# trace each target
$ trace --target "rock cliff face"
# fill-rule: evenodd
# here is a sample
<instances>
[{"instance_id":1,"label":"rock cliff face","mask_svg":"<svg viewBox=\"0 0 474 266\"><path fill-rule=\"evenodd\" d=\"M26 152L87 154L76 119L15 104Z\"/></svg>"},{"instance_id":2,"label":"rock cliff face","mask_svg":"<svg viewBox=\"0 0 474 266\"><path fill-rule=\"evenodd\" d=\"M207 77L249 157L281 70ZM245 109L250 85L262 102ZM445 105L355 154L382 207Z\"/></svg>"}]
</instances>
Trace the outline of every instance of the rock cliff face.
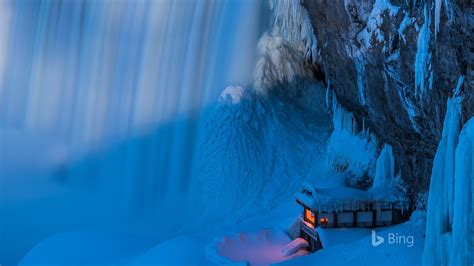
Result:
<instances>
[{"instance_id":1,"label":"rock cliff face","mask_svg":"<svg viewBox=\"0 0 474 266\"><path fill-rule=\"evenodd\" d=\"M426 0L422 1L388 0L307 0L302 3L308 10L318 43L318 53L317 64L326 77L341 103L376 134L380 140L393 146L398 165L404 179L411 185L412 195L427 189L434 155L441 137L447 99L452 94L460 76L465 76L461 89L464 95L463 110L463 122L474 114L474 73L472 66L474 55L474 29L473 6L467 1L437 1ZM434 33L439 20L439 32Z\"/></svg>"}]
</instances>

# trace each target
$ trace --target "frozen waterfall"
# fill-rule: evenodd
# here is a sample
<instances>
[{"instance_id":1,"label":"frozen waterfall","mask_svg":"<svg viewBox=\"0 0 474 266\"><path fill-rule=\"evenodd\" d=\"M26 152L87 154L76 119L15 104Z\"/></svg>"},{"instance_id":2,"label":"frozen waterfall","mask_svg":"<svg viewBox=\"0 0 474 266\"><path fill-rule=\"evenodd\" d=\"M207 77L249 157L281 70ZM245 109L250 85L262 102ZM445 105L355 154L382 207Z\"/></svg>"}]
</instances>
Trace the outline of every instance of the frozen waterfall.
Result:
<instances>
[{"instance_id":1,"label":"frozen waterfall","mask_svg":"<svg viewBox=\"0 0 474 266\"><path fill-rule=\"evenodd\" d=\"M222 90L229 84L246 85L252 83L252 73L257 55L257 42L261 34L264 3L251 0L189 1L162 0L68 1L57 0L25 1L6 0L0 2L0 39L5 40L0 43L0 217L9 217L0 221L0 235L33 243L57 230L69 230L72 224L83 226L95 225L99 216L117 223L146 218L163 220L167 213L165 206L186 208L186 201L194 183L192 170L195 159L196 144L206 110L216 103ZM30 216L31 212L40 212L37 222L51 227L38 230L41 234L30 233L25 221L14 220L20 215ZM0 245L0 258L6 251L11 259L18 255L9 249L17 251L25 248L28 244L18 242L21 247ZM44 166L47 160L51 165L40 178L36 165ZM52 155L51 149L59 150Z\"/></svg>"},{"instance_id":2,"label":"frozen waterfall","mask_svg":"<svg viewBox=\"0 0 474 266\"><path fill-rule=\"evenodd\" d=\"M472 181L473 177L472 166L472 119L464 125L462 131L462 106L463 96L460 89L465 78L461 76L458 81L457 86L453 91L453 96L448 101L446 114L443 126L443 134L434 159L432 171L428 201L426 233L426 238L423 256L423 265L470 265L473 261L472 224L473 220L472 211Z\"/></svg>"},{"instance_id":3,"label":"frozen waterfall","mask_svg":"<svg viewBox=\"0 0 474 266\"><path fill-rule=\"evenodd\" d=\"M260 5L252 1L120 1L105 1L2 1L1 10L0 34L11 41L0 47L0 61L3 79L0 94L0 128L13 128L33 134L48 135L62 141L73 156L79 151L104 148L126 142L114 158L99 161L101 171L92 173L100 176L102 183L123 182L124 193L137 193L144 197L155 192L153 187L166 186L166 193L175 194L188 183L193 159L192 151L199 126L199 116L207 106L217 101L221 90L228 84L246 84L250 82L256 54L256 45L259 35Z\"/></svg>"}]
</instances>

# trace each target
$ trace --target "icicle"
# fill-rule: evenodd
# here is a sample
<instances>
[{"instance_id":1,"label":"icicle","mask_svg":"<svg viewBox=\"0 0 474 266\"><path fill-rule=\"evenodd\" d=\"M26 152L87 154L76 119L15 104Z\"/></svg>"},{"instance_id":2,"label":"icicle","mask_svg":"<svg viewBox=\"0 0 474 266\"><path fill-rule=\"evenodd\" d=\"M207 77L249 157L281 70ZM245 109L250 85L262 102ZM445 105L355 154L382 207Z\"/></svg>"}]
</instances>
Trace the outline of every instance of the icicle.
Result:
<instances>
[{"instance_id":1,"label":"icicle","mask_svg":"<svg viewBox=\"0 0 474 266\"><path fill-rule=\"evenodd\" d=\"M442 3L442 0L435 0L435 40L437 36L437 34L439 31L440 16Z\"/></svg>"},{"instance_id":2,"label":"icicle","mask_svg":"<svg viewBox=\"0 0 474 266\"><path fill-rule=\"evenodd\" d=\"M424 23L421 28L419 34L417 44L417 50L415 64L415 94L420 100L425 92L425 79L429 71L427 69L430 64L431 58L431 53L429 52L430 36L430 17L427 6L425 3L424 10Z\"/></svg>"},{"instance_id":3,"label":"icicle","mask_svg":"<svg viewBox=\"0 0 474 266\"><path fill-rule=\"evenodd\" d=\"M280 32L285 39L287 41L291 43L298 43L303 45L304 49L304 58L307 60L311 59L314 64L316 62L317 48L317 40L315 36L308 11L301 5L300 0L270 0L270 6L274 11L274 26L279 28Z\"/></svg>"},{"instance_id":4,"label":"icicle","mask_svg":"<svg viewBox=\"0 0 474 266\"><path fill-rule=\"evenodd\" d=\"M459 77L457 83L456 87L453 92L453 95L456 96L460 96L461 92L460 89L462 84L464 80L464 76L463 75Z\"/></svg>"},{"instance_id":5,"label":"icicle","mask_svg":"<svg viewBox=\"0 0 474 266\"><path fill-rule=\"evenodd\" d=\"M361 53L358 52L355 58L355 62L357 78L358 98L359 102L363 105L367 104L366 103L366 97L365 93L366 89L366 82L365 77L366 79L365 66L365 61Z\"/></svg>"},{"instance_id":6,"label":"icicle","mask_svg":"<svg viewBox=\"0 0 474 266\"><path fill-rule=\"evenodd\" d=\"M355 135L357 132L357 124L354 115L350 112L348 111L337 102L337 98L333 90L333 97L332 95L333 105L333 121L334 129L337 130L345 130L350 133Z\"/></svg>"},{"instance_id":7,"label":"icicle","mask_svg":"<svg viewBox=\"0 0 474 266\"><path fill-rule=\"evenodd\" d=\"M330 90L330 81L328 78L328 81L326 91L326 109L329 110L330 106L330 98L329 100L330 96L329 94Z\"/></svg>"}]
</instances>

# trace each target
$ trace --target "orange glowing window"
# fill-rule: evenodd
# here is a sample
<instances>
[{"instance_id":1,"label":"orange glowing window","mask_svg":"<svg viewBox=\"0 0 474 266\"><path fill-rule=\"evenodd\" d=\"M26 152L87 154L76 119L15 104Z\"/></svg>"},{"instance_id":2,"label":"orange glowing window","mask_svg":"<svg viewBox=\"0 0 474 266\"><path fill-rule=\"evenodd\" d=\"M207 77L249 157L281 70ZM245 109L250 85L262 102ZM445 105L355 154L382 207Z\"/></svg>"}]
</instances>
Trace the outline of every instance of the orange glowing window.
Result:
<instances>
[{"instance_id":1,"label":"orange glowing window","mask_svg":"<svg viewBox=\"0 0 474 266\"><path fill-rule=\"evenodd\" d=\"M315 223L315 217L314 213L310 210L306 208L305 209L305 220L309 222L314 225Z\"/></svg>"},{"instance_id":2,"label":"orange glowing window","mask_svg":"<svg viewBox=\"0 0 474 266\"><path fill-rule=\"evenodd\" d=\"M328 223L328 218L326 217L322 218L320 218L320 224L323 225L327 225Z\"/></svg>"}]
</instances>

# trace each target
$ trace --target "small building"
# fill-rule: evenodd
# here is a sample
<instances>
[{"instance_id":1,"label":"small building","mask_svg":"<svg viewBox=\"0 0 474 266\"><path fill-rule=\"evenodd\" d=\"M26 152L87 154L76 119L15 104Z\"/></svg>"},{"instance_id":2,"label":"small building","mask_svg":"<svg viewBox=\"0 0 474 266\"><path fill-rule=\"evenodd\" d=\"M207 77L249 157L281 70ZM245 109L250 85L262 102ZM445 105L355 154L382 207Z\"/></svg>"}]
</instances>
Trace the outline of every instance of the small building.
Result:
<instances>
[{"instance_id":1,"label":"small building","mask_svg":"<svg viewBox=\"0 0 474 266\"><path fill-rule=\"evenodd\" d=\"M301 237L308 241L309 245L309 251L315 251L324 247L323 246L316 230L318 227L325 228L346 228L351 227L368 228L372 228L391 225L406 221L409 217L409 202L403 193L394 188L374 188L368 191L364 191L352 188L343 187L333 188L324 188L318 189L310 184L305 183L296 197L296 201L303 207L303 213L301 221L300 231Z\"/></svg>"}]
</instances>

